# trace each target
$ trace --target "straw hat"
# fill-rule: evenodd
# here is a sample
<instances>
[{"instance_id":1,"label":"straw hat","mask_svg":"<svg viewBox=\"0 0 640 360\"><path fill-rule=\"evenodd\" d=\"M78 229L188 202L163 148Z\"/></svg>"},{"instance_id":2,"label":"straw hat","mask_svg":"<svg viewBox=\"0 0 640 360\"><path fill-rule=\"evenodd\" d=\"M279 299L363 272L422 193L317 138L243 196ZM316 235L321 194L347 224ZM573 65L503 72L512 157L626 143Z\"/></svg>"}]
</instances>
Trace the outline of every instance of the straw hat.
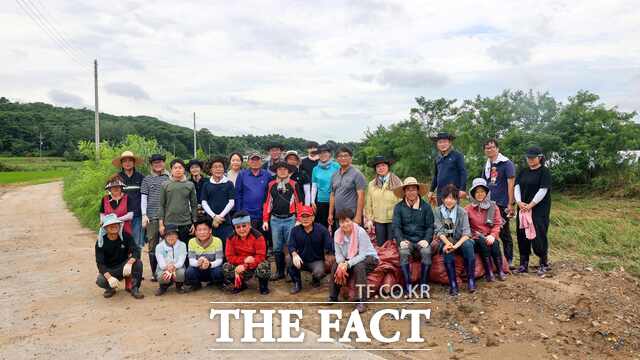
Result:
<instances>
[{"instance_id":1,"label":"straw hat","mask_svg":"<svg viewBox=\"0 0 640 360\"><path fill-rule=\"evenodd\" d=\"M423 183L419 183L416 178L412 177L407 177L403 182L403 184L393 190L395 195L399 198L403 198L404 196L404 191L405 187L410 186L416 186L418 187L418 191L420 196L424 196L428 193L428 189L427 185Z\"/></svg>"},{"instance_id":2,"label":"straw hat","mask_svg":"<svg viewBox=\"0 0 640 360\"><path fill-rule=\"evenodd\" d=\"M140 165L144 162L142 158L134 155L133 152L127 150L123 152L120 156L113 159L112 163L115 167L120 168L122 165L122 160L125 158L130 158L134 160L136 166Z\"/></svg>"}]
</instances>

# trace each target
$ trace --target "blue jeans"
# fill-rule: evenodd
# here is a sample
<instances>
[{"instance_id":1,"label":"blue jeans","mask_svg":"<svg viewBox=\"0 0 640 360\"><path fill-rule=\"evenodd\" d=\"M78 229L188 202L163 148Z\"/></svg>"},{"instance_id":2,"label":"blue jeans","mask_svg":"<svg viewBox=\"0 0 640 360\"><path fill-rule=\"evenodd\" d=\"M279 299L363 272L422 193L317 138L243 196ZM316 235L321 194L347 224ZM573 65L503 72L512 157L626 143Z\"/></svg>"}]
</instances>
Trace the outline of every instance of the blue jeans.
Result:
<instances>
[{"instance_id":1,"label":"blue jeans","mask_svg":"<svg viewBox=\"0 0 640 360\"><path fill-rule=\"evenodd\" d=\"M142 226L142 217L140 216L134 216L132 220L132 236L134 240L134 242L139 246L137 247L143 248L145 243L145 232Z\"/></svg>"},{"instance_id":2,"label":"blue jeans","mask_svg":"<svg viewBox=\"0 0 640 360\"><path fill-rule=\"evenodd\" d=\"M278 218L274 216L271 217L270 224L271 231L273 244L273 252L282 252L284 245L288 242L291 231L295 225L295 215L292 215L291 217L283 219Z\"/></svg>"},{"instance_id":3,"label":"blue jeans","mask_svg":"<svg viewBox=\"0 0 640 360\"><path fill-rule=\"evenodd\" d=\"M452 264L455 260L455 254L462 254L463 258L467 260L475 259L475 243L473 239L468 239L457 249L453 252L447 253L442 252L444 255L444 262L446 263L451 262ZM440 248L443 249L443 247Z\"/></svg>"},{"instance_id":4,"label":"blue jeans","mask_svg":"<svg viewBox=\"0 0 640 360\"><path fill-rule=\"evenodd\" d=\"M218 283L222 283L224 278L223 274L222 265L216 267L203 270L199 268L189 266L186 271L186 283L190 285L198 284L202 282Z\"/></svg>"}]
</instances>

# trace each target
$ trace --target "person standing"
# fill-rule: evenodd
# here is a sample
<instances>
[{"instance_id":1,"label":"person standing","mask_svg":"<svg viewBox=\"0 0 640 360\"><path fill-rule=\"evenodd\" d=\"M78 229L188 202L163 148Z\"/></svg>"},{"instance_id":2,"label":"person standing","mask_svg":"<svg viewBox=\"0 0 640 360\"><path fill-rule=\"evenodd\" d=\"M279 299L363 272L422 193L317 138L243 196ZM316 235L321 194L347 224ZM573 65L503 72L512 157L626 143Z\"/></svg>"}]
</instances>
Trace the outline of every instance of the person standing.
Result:
<instances>
[{"instance_id":1,"label":"person standing","mask_svg":"<svg viewBox=\"0 0 640 360\"><path fill-rule=\"evenodd\" d=\"M171 174L170 180L162 184L160 196L159 219L159 230L161 236L164 236L166 223L176 225L180 241L187 245L190 235L194 233L193 223L197 217L197 197L195 187L191 181L187 180L185 173L186 168L184 162L180 159L175 159L170 162Z\"/></svg>"},{"instance_id":2,"label":"person standing","mask_svg":"<svg viewBox=\"0 0 640 360\"><path fill-rule=\"evenodd\" d=\"M305 205L310 206L311 204L311 183L310 176L308 176L306 171L303 170L300 164L301 163L300 158L296 150L290 150L285 153L284 160L287 164L294 167L294 171L291 175L291 179L295 181L299 185L300 189L300 199Z\"/></svg>"},{"instance_id":3,"label":"person standing","mask_svg":"<svg viewBox=\"0 0 640 360\"><path fill-rule=\"evenodd\" d=\"M314 141L308 141L305 145L307 152L307 156L303 158L300 163L300 169L305 172L308 178L311 179L313 174L313 170L318 163L319 160L318 149L319 144Z\"/></svg>"},{"instance_id":4,"label":"person standing","mask_svg":"<svg viewBox=\"0 0 640 360\"><path fill-rule=\"evenodd\" d=\"M551 173L545 165L545 158L541 147L534 146L529 148L526 153L528 167L521 170L516 179L514 195L518 207L517 226L517 237L520 256L520 262L519 273L527 273L528 269L530 253L532 248L535 255L539 257L539 267L537 274L542 277L550 269L548 259L548 241L547 234L549 225L551 202Z\"/></svg>"},{"instance_id":5,"label":"person standing","mask_svg":"<svg viewBox=\"0 0 640 360\"><path fill-rule=\"evenodd\" d=\"M329 226L328 220L331 189L331 179L334 173L340 169L340 165L332 159L332 153L331 149L326 143L318 147L319 160L317 165L312 172L312 193L311 197L312 205L316 213L316 221L328 228Z\"/></svg>"},{"instance_id":6,"label":"person standing","mask_svg":"<svg viewBox=\"0 0 640 360\"><path fill-rule=\"evenodd\" d=\"M501 216L503 220L503 224L500 229L499 238L502 242L503 250L505 256L509 264L509 268L513 271L513 242L510 230L509 221L514 214L513 205L515 201L514 195L515 179L515 167L513 162L508 158L500 153L498 142L494 139L489 139L484 144L484 150L487 160L483 171L481 177L485 179L491 196L491 200L497 204Z\"/></svg>"},{"instance_id":7,"label":"person standing","mask_svg":"<svg viewBox=\"0 0 640 360\"><path fill-rule=\"evenodd\" d=\"M238 152L233 152L229 157L229 168L226 175L235 187L236 180L238 175L243 168L243 155Z\"/></svg>"},{"instance_id":8,"label":"person standing","mask_svg":"<svg viewBox=\"0 0 640 360\"><path fill-rule=\"evenodd\" d=\"M427 184L419 183L414 177L407 177L401 186L394 190L396 196L403 199L395 205L393 212L393 229L400 256L400 263L405 285L405 298L409 298L411 293L411 279L410 260L412 256L417 255L421 259L420 276L421 291L428 285L430 268L432 263L432 250L431 245L433 240L434 226L434 216L431 206L421 197L427 194Z\"/></svg>"},{"instance_id":9,"label":"person standing","mask_svg":"<svg viewBox=\"0 0 640 360\"><path fill-rule=\"evenodd\" d=\"M123 191L125 185L119 174L113 174L107 181L105 188L109 193L101 199L100 206L100 222L102 225L105 216L112 213L118 216L119 220L123 221L124 231L129 235L133 235L132 230L131 219L133 218L134 206L129 200L127 195Z\"/></svg>"},{"instance_id":10,"label":"person standing","mask_svg":"<svg viewBox=\"0 0 640 360\"><path fill-rule=\"evenodd\" d=\"M375 230L377 246L381 246L388 240L394 239L394 234L392 228L393 212L398 199L394 193L395 188L402 186L402 181L392 172L390 168L394 161L381 156L375 156L372 166L376 172L376 176L368 185L365 204L365 215L366 217L365 228L370 231L373 227Z\"/></svg>"},{"instance_id":11,"label":"person standing","mask_svg":"<svg viewBox=\"0 0 640 360\"><path fill-rule=\"evenodd\" d=\"M301 203L299 195L300 191L299 186L296 182L289 178L294 170L293 166L282 161L274 164L271 169L276 173L276 178L268 183L266 199L263 208L263 226L262 230L267 233L270 229L273 245L273 252L275 259L277 272L271 278L272 281L277 281L285 277L285 256L283 249L289 238L291 230L295 225L296 221L296 214Z\"/></svg>"},{"instance_id":12,"label":"person standing","mask_svg":"<svg viewBox=\"0 0 640 360\"><path fill-rule=\"evenodd\" d=\"M123 189L124 193L127 194L128 200L133 211L133 217L131 220L131 232L135 242L140 248L144 247L145 238L142 224L141 201L141 194L140 189L144 176L136 170L136 166L140 166L144 162L142 158L134 155L132 151L125 151L118 157L113 159L112 163L116 168L121 168L120 175L125 185Z\"/></svg>"},{"instance_id":13,"label":"person standing","mask_svg":"<svg viewBox=\"0 0 640 360\"><path fill-rule=\"evenodd\" d=\"M161 154L153 154L149 159L151 170L149 175L144 177L141 187L141 209L143 221L143 226L146 230L146 236L148 244L148 254L152 275L151 282L157 282L156 276L157 262L155 254L155 249L159 241L159 219L160 195L163 183L169 181L170 175L165 168L165 156Z\"/></svg>"},{"instance_id":14,"label":"person standing","mask_svg":"<svg viewBox=\"0 0 640 360\"><path fill-rule=\"evenodd\" d=\"M455 136L445 132L442 132L431 138L436 144L438 152L435 163L434 175L432 181L429 197L430 201L439 205L442 203L442 193L445 187L451 184L455 186L460 192L458 198L464 199L466 196L467 171L464 163L464 156L459 152L453 149L452 144Z\"/></svg>"},{"instance_id":15,"label":"person standing","mask_svg":"<svg viewBox=\"0 0 640 360\"><path fill-rule=\"evenodd\" d=\"M241 171L237 178L235 188L235 207L236 211L245 211L251 216L252 228L262 230L263 212L263 206L266 196L268 183L271 181L272 177L266 170L262 169L262 160L261 156L258 152L254 152L249 155L248 164L248 168Z\"/></svg>"},{"instance_id":16,"label":"person standing","mask_svg":"<svg viewBox=\"0 0 640 360\"><path fill-rule=\"evenodd\" d=\"M225 174L226 162L225 158L221 157L217 157L209 161L208 166L211 176L208 181L204 186L201 203L205 213L212 219L213 235L222 240L223 248L227 238L232 234L233 230L231 223L231 212L235 205L235 187Z\"/></svg>"},{"instance_id":17,"label":"person standing","mask_svg":"<svg viewBox=\"0 0 640 360\"><path fill-rule=\"evenodd\" d=\"M189 172L189 176L190 180L194 185L196 193L198 204L201 204L202 198L202 192L204 185L208 182L208 178L203 175L204 166L201 160L195 159L191 159L187 164L187 171Z\"/></svg>"},{"instance_id":18,"label":"person standing","mask_svg":"<svg viewBox=\"0 0 640 360\"><path fill-rule=\"evenodd\" d=\"M267 150L269 154L269 159L263 164L262 169L268 172L271 176L275 176L275 172L271 171L272 166L276 163L282 160L282 154L285 150L284 145L280 143L273 143L267 146Z\"/></svg>"},{"instance_id":19,"label":"person standing","mask_svg":"<svg viewBox=\"0 0 640 360\"><path fill-rule=\"evenodd\" d=\"M289 274L294 285L289 293L294 294L299 293L302 289L301 271L306 271L311 272L312 278L311 285L315 288L320 286L320 281L325 275L325 253L331 253L333 249L331 237L327 229L322 225L314 222L315 218L313 208L309 206L301 206L300 211L300 225L295 226L292 230L288 241L289 259Z\"/></svg>"},{"instance_id":20,"label":"person standing","mask_svg":"<svg viewBox=\"0 0 640 360\"><path fill-rule=\"evenodd\" d=\"M329 226L333 225L335 214L345 209L349 209L353 211L355 215L354 221L359 225L363 225L363 214L365 199L364 191L367 184L365 177L359 170L352 166L353 154L352 150L343 146L338 149L336 153L336 157L340 166L339 170L333 174L331 181L331 189L328 220Z\"/></svg>"}]
</instances>

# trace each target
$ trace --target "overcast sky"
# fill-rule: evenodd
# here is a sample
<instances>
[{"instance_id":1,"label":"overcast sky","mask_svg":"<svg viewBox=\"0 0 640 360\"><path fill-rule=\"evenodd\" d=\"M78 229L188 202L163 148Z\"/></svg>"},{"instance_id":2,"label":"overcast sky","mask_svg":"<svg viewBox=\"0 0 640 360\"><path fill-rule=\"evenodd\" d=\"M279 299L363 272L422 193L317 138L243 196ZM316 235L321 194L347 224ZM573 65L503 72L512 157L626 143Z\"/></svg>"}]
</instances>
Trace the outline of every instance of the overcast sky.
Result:
<instances>
[{"instance_id":1,"label":"overcast sky","mask_svg":"<svg viewBox=\"0 0 640 360\"><path fill-rule=\"evenodd\" d=\"M150 115L175 124L190 126L192 113L196 111L201 126L218 135L278 133L318 140L361 140L364 130L406 119L416 96L459 98L498 95L504 88L545 91L562 100L582 89L594 91L607 103L626 111L640 110L640 7L637 0L541 1L260 1L152 1L6 0L0 10L0 95L23 102L43 101L65 106L93 108L93 57L100 62L100 111L122 115ZM33 20L37 20L66 46L73 48L73 58Z\"/></svg>"}]
</instances>

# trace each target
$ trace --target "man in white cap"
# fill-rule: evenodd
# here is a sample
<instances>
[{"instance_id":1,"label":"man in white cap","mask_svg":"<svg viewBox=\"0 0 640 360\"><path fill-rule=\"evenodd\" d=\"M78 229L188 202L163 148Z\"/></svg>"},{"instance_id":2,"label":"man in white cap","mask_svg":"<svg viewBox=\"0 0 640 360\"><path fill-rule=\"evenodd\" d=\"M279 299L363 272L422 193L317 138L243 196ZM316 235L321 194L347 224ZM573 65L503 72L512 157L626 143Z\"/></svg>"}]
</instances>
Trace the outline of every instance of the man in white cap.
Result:
<instances>
[{"instance_id":1,"label":"man in white cap","mask_svg":"<svg viewBox=\"0 0 640 360\"><path fill-rule=\"evenodd\" d=\"M121 169L119 174L125 185L123 191L127 194L128 200L133 211L133 217L131 221L132 235L137 245L142 248L145 242L144 230L142 224L141 199L141 187L144 176L136 170L136 166L143 164L143 159L130 151L124 151L120 156L113 159L112 164L117 168Z\"/></svg>"},{"instance_id":2,"label":"man in white cap","mask_svg":"<svg viewBox=\"0 0 640 360\"><path fill-rule=\"evenodd\" d=\"M95 254L98 273L96 284L105 290L103 296L110 299L115 293L117 288L121 287L120 281L124 279L129 278L131 282L131 287L130 291L132 296L137 299L141 299L145 296L138 290L141 284L143 265L140 259L140 249L135 243L132 237L123 232L123 222L114 214L109 214L105 216L102 227L95 245Z\"/></svg>"}]
</instances>

